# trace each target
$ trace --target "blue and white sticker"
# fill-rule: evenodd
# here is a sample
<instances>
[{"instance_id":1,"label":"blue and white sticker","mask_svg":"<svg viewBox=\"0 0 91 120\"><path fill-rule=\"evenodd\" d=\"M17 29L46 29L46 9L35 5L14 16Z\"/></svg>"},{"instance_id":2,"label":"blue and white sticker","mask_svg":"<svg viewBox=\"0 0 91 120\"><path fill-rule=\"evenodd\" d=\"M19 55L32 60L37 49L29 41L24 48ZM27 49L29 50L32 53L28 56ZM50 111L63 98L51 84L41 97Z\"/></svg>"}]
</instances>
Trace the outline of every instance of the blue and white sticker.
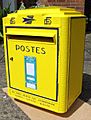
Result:
<instances>
[{"instance_id":1,"label":"blue and white sticker","mask_svg":"<svg viewBox=\"0 0 91 120\"><path fill-rule=\"evenodd\" d=\"M25 79L26 83L26 87L29 88L37 90L35 89L37 89L37 85L36 72L36 58L34 57L25 56L24 58L25 62L25 77L26 81Z\"/></svg>"}]
</instances>

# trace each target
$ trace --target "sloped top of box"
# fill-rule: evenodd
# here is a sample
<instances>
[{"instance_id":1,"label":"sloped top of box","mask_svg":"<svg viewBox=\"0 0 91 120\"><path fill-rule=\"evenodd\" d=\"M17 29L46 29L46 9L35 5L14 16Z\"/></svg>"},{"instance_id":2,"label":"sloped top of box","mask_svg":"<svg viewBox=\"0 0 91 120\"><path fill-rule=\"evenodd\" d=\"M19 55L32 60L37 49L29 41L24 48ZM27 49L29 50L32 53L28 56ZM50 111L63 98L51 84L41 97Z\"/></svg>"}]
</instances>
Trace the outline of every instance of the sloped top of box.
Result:
<instances>
[{"instance_id":1,"label":"sloped top of box","mask_svg":"<svg viewBox=\"0 0 91 120\"><path fill-rule=\"evenodd\" d=\"M11 16L12 14L15 15L17 14L20 15L18 14L22 15L26 14L26 15L30 14L34 14L32 15L37 14L43 14L41 15L45 14L43 15L47 14L45 15L49 14L62 15L70 15L68 16L73 15L81 15L81 13L72 8L61 7L57 6L50 6L46 7L41 7L31 8L23 10L18 10L16 13L12 13L7 16Z\"/></svg>"},{"instance_id":2,"label":"sloped top of box","mask_svg":"<svg viewBox=\"0 0 91 120\"><path fill-rule=\"evenodd\" d=\"M40 7L27 9L23 10L19 10L18 13L22 14L24 12L26 14L30 12L33 14L38 14L38 13L40 14L47 13L45 14L49 13L53 14L57 13L55 14L60 13L64 13L64 14L69 12L70 13L74 13L72 12L79 13L81 12L77 12L75 9L63 7L54 6L50 6L48 7Z\"/></svg>"}]
</instances>

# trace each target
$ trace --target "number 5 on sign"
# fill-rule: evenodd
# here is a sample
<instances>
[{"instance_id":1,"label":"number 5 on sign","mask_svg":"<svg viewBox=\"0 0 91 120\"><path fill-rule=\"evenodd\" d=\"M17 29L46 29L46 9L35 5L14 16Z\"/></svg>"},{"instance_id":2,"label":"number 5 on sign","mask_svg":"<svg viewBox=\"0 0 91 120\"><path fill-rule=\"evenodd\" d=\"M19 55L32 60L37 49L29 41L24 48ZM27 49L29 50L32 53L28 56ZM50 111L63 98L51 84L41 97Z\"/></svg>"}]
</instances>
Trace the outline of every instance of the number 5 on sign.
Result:
<instances>
[{"instance_id":1,"label":"number 5 on sign","mask_svg":"<svg viewBox=\"0 0 91 120\"><path fill-rule=\"evenodd\" d=\"M51 18L52 17L46 17L46 19L44 19L44 24L49 25L52 23Z\"/></svg>"}]
</instances>

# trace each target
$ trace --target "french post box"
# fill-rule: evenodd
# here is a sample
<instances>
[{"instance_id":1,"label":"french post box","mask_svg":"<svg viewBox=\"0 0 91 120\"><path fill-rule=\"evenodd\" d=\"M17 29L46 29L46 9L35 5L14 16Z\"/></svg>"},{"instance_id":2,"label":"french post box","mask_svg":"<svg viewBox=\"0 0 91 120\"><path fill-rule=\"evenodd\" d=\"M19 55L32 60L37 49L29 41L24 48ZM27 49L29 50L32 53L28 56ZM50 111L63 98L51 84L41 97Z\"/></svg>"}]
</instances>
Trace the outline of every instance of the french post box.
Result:
<instances>
[{"instance_id":1,"label":"french post box","mask_svg":"<svg viewBox=\"0 0 91 120\"><path fill-rule=\"evenodd\" d=\"M15 13L10 14L3 18L4 32L4 45L5 51L6 69L8 89L8 94L12 97L31 104L59 113L65 113L79 95L81 93L82 85L82 74L83 70L84 52L85 25L85 16L73 9L68 8L52 7L45 7L43 8L33 8L24 10L20 10Z\"/></svg>"}]
</instances>

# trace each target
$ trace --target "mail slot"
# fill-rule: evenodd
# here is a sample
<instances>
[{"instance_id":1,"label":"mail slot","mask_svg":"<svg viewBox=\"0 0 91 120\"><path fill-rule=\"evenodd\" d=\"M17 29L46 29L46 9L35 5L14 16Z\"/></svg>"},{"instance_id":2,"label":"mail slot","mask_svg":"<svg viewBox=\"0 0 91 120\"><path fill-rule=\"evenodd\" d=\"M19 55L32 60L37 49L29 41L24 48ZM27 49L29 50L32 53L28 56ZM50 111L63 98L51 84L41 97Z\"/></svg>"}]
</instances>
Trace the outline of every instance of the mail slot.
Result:
<instances>
[{"instance_id":1,"label":"mail slot","mask_svg":"<svg viewBox=\"0 0 91 120\"><path fill-rule=\"evenodd\" d=\"M6 72L7 76L8 94L12 97L18 99L27 103L33 104L33 105L59 113L63 113L67 111L79 95L81 93L82 85L82 74L83 70L84 52L84 47L85 25L85 16L78 12L73 9L56 7L46 7L42 8L35 8L24 10L20 10L15 13L9 14L7 17L3 18L4 32L4 46L5 50Z\"/></svg>"}]
</instances>

